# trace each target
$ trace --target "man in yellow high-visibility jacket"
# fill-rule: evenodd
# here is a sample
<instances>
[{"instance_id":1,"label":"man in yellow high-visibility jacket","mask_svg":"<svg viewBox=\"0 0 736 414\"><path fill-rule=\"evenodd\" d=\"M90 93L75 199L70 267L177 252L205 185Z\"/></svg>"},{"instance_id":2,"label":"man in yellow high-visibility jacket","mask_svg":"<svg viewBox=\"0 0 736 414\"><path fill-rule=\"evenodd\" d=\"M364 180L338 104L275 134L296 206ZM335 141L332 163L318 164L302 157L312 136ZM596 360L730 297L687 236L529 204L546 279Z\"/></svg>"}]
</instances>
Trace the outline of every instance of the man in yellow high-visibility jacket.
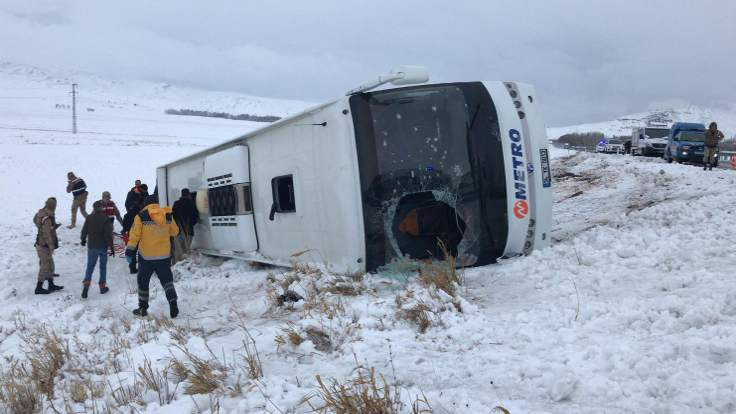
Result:
<instances>
[{"instance_id":1,"label":"man in yellow high-visibility jacket","mask_svg":"<svg viewBox=\"0 0 736 414\"><path fill-rule=\"evenodd\" d=\"M126 257L129 263L138 255L139 271L137 277L139 301L139 307L132 312L137 316L147 316L150 277L155 273L164 289L170 308L170 315L173 319L178 315L177 296L173 281L173 275L171 269L171 238L179 234L179 229L172 215L171 207L161 207L158 203L158 197L154 195L145 197L144 208L134 217L134 222L129 234L129 238L126 250Z\"/></svg>"}]
</instances>

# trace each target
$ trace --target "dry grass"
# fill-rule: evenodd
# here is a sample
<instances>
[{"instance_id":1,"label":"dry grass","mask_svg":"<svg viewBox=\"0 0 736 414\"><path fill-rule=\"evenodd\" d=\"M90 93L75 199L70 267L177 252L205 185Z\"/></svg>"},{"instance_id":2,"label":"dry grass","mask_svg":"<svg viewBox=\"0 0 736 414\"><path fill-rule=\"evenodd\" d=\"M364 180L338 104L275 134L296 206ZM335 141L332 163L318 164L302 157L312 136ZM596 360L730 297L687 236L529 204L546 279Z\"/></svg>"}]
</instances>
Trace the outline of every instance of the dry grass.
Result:
<instances>
[{"instance_id":1,"label":"dry grass","mask_svg":"<svg viewBox=\"0 0 736 414\"><path fill-rule=\"evenodd\" d=\"M244 358L247 376L254 381L263 377L263 368L256 345L255 340L248 333L248 338L243 341L245 354Z\"/></svg>"},{"instance_id":2,"label":"dry grass","mask_svg":"<svg viewBox=\"0 0 736 414\"><path fill-rule=\"evenodd\" d=\"M331 320L336 318L345 315L346 312L344 304L339 300L335 302L330 301L325 295L319 294L309 296L306 300L303 307L304 316L311 316L314 312Z\"/></svg>"},{"instance_id":3,"label":"dry grass","mask_svg":"<svg viewBox=\"0 0 736 414\"><path fill-rule=\"evenodd\" d=\"M295 324L288 322L286 327L285 327L280 330L283 332L275 337L275 341L278 347L285 345L289 343L297 348L304 340L304 339L296 328Z\"/></svg>"},{"instance_id":4,"label":"dry grass","mask_svg":"<svg viewBox=\"0 0 736 414\"><path fill-rule=\"evenodd\" d=\"M336 280L326 286L322 288L322 291L330 293L337 295L350 296L358 296L364 292L364 286L359 284Z\"/></svg>"},{"instance_id":5,"label":"dry grass","mask_svg":"<svg viewBox=\"0 0 736 414\"><path fill-rule=\"evenodd\" d=\"M173 379L178 382L183 382L187 380L189 376L189 369L184 362L174 358L172 358L169 365L170 371L173 375Z\"/></svg>"},{"instance_id":6,"label":"dry grass","mask_svg":"<svg viewBox=\"0 0 736 414\"><path fill-rule=\"evenodd\" d=\"M374 368L367 369L359 367L356 377L343 382L333 378L326 383L319 375L315 376L319 387L316 393L309 396L303 401L316 413L325 414L331 413L340 414L395 414L400 412L402 405L400 398L400 389L398 385L390 386L382 375L378 379ZM312 404L314 399L319 399L319 403Z\"/></svg>"},{"instance_id":7,"label":"dry grass","mask_svg":"<svg viewBox=\"0 0 736 414\"><path fill-rule=\"evenodd\" d=\"M175 346L184 354L186 358L185 362L175 358L171 358L168 368L177 382L187 381L187 385L184 388L184 393L188 395L203 394L209 394L224 389L224 384L227 374L227 369L220 362L215 359L205 359L193 354L184 344Z\"/></svg>"},{"instance_id":8,"label":"dry grass","mask_svg":"<svg viewBox=\"0 0 736 414\"><path fill-rule=\"evenodd\" d=\"M51 400L54 396L55 379L59 371L64 365L69 356L69 351L68 342L63 340L52 331L43 326L41 326L22 338L28 347L26 354L31 366L31 373L36 382L38 392L44 394Z\"/></svg>"},{"instance_id":9,"label":"dry grass","mask_svg":"<svg viewBox=\"0 0 736 414\"><path fill-rule=\"evenodd\" d=\"M446 261L423 264L420 269L419 279L422 284L427 287L432 286L443 291L453 298L456 294L457 286L462 284L459 276L455 267L455 258L451 256Z\"/></svg>"},{"instance_id":10,"label":"dry grass","mask_svg":"<svg viewBox=\"0 0 736 414\"><path fill-rule=\"evenodd\" d=\"M143 394L145 390L145 386L136 379L133 384L124 384L119 379L118 387L114 389L112 384L108 382L108 385L111 392L111 396L117 407L125 407L134 404L143 405Z\"/></svg>"},{"instance_id":11,"label":"dry grass","mask_svg":"<svg viewBox=\"0 0 736 414\"><path fill-rule=\"evenodd\" d=\"M319 278L322 274L322 271L320 269L313 267L308 264L293 262L291 271L296 274L300 274L306 276L311 276Z\"/></svg>"},{"instance_id":12,"label":"dry grass","mask_svg":"<svg viewBox=\"0 0 736 414\"><path fill-rule=\"evenodd\" d=\"M462 274L457 271L457 259L449 251L442 241L438 239L438 246L442 252L444 260L440 261L432 261L427 263L423 263L420 267L419 281L427 287L432 286L447 293L450 297L455 297L457 286L462 286L464 282Z\"/></svg>"},{"instance_id":13,"label":"dry grass","mask_svg":"<svg viewBox=\"0 0 736 414\"><path fill-rule=\"evenodd\" d=\"M399 313L401 317L417 325L420 333L425 333L432 324L432 320L430 317L430 309L424 302L420 302L415 305L406 309L402 309Z\"/></svg>"},{"instance_id":14,"label":"dry grass","mask_svg":"<svg viewBox=\"0 0 736 414\"><path fill-rule=\"evenodd\" d=\"M87 399L87 388L83 382L77 380L73 380L69 386L69 393L70 397L74 402L79 403L84 403Z\"/></svg>"},{"instance_id":15,"label":"dry grass","mask_svg":"<svg viewBox=\"0 0 736 414\"><path fill-rule=\"evenodd\" d=\"M168 373L170 368L166 367L162 370L153 367L152 362L145 356L143 363L143 365L137 368L138 375L146 389L154 391L157 394L159 405L168 405L174 400L176 393L176 389L178 385L171 390Z\"/></svg>"},{"instance_id":16,"label":"dry grass","mask_svg":"<svg viewBox=\"0 0 736 414\"><path fill-rule=\"evenodd\" d=\"M41 401L37 383L33 377L27 366L16 361L11 361L9 369L0 374L0 402L4 408L0 407L3 413L13 414L20 413L38 413L41 407Z\"/></svg>"}]
</instances>

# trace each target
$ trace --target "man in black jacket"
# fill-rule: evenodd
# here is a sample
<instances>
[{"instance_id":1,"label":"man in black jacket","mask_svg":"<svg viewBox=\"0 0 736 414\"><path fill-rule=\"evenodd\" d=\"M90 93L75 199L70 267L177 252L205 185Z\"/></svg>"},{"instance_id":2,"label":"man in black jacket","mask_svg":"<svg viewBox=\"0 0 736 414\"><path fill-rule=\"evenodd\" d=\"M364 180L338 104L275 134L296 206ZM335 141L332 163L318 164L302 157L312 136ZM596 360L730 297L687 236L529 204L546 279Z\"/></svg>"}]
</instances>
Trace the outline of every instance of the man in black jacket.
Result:
<instances>
[{"instance_id":1,"label":"man in black jacket","mask_svg":"<svg viewBox=\"0 0 736 414\"><path fill-rule=\"evenodd\" d=\"M136 180L134 186L128 193L126 197L125 204L126 211L137 210L141 210L144 198L148 195L147 191L147 187L145 184L141 184L141 180Z\"/></svg>"},{"instance_id":2,"label":"man in black jacket","mask_svg":"<svg viewBox=\"0 0 736 414\"><path fill-rule=\"evenodd\" d=\"M176 261L180 260L186 255L190 254L191 243L194 236L194 226L199 220L199 213L196 207L196 203L191 196L189 189L185 188L181 190L181 197L173 205L173 213L174 219L179 226L180 231L176 245L175 253Z\"/></svg>"},{"instance_id":3,"label":"man in black jacket","mask_svg":"<svg viewBox=\"0 0 736 414\"><path fill-rule=\"evenodd\" d=\"M77 210L81 210L82 216L86 219L88 215L86 211L86 204L88 193L86 184L82 178L77 176L72 172L68 172L68 183L66 189L66 193L72 193L73 199L71 210L71 222L68 228L74 228L76 225Z\"/></svg>"},{"instance_id":4,"label":"man in black jacket","mask_svg":"<svg viewBox=\"0 0 736 414\"><path fill-rule=\"evenodd\" d=\"M109 289L106 283L106 277L107 255L114 256L113 233L113 225L104 213L101 201L96 201L93 205L93 213L87 217L81 232L81 246L88 245L88 253L87 266L83 285L82 298L87 298L89 286L96 263L99 258L100 266L100 272L99 285L101 294L107 293Z\"/></svg>"}]
</instances>

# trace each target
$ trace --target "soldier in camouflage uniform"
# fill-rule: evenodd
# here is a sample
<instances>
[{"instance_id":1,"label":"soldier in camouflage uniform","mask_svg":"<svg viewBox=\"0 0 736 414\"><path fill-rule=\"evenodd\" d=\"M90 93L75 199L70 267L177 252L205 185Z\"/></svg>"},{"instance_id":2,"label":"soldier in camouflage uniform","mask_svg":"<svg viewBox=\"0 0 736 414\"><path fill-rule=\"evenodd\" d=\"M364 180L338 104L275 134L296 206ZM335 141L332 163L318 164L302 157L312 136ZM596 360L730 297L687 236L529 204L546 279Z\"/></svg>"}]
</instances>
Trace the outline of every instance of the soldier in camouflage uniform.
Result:
<instances>
[{"instance_id":1,"label":"soldier in camouflage uniform","mask_svg":"<svg viewBox=\"0 0 736 414\"><path fill-rule=\"evenodd\" d=\"M58 247L58 240L56 230L60 225L55 222L56 199L52 197L45 202L44 207L37 212L33 219L38 231L35 246L39 259L39 270L37 284L34 294L46 294L63 289L63 286L58 286L53 283L54 271L53 251ZM43 289L43 282L48 280L48 289Z\"/></svg>"},{"instance_id":2,"label":"soldier in camouflage uniform","mask_svg":"<svg viewBox=\"0 0 736 414\"><path fill-rule=\"evenodd\" d=\"M716 157L718 152L718 145L720 141L724 139L724 134L718 130L716 122L711 122L705 133L704 143L705 145L703 163L704 165L703 170L711 170L716 161Z\"/></svg>"}]
</instances>

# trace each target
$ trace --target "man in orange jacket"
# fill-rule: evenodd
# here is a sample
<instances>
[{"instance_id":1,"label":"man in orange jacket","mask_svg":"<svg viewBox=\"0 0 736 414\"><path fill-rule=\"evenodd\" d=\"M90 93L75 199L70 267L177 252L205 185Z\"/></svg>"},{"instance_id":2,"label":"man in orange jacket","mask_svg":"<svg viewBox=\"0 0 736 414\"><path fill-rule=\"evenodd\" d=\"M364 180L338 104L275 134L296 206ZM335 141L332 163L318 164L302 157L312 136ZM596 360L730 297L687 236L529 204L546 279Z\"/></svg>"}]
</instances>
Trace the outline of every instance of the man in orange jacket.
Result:
<instances>
[{"instance_id":1,"label":"man in orange jacket","mask_svg":"<svg viewBox=\"0 0 736 414\"><path fill-rule=\"evenodd\" d=\"M177 296L173 281L173 275L171 269L171 238L179 234L179 228L172 216L171 208L159 206L157 196L151 195L144 198L144 208L135 216L133 225L130 231L126 252L126 258L131 264L137 252L139 266L137 278L138 285L139 307L132 313L137 316L147 316L149 293L148 289L152 274L156 273L163 288L170 307L170 315L173 319L178 315Z\"/></svg>"}]
</instances>

